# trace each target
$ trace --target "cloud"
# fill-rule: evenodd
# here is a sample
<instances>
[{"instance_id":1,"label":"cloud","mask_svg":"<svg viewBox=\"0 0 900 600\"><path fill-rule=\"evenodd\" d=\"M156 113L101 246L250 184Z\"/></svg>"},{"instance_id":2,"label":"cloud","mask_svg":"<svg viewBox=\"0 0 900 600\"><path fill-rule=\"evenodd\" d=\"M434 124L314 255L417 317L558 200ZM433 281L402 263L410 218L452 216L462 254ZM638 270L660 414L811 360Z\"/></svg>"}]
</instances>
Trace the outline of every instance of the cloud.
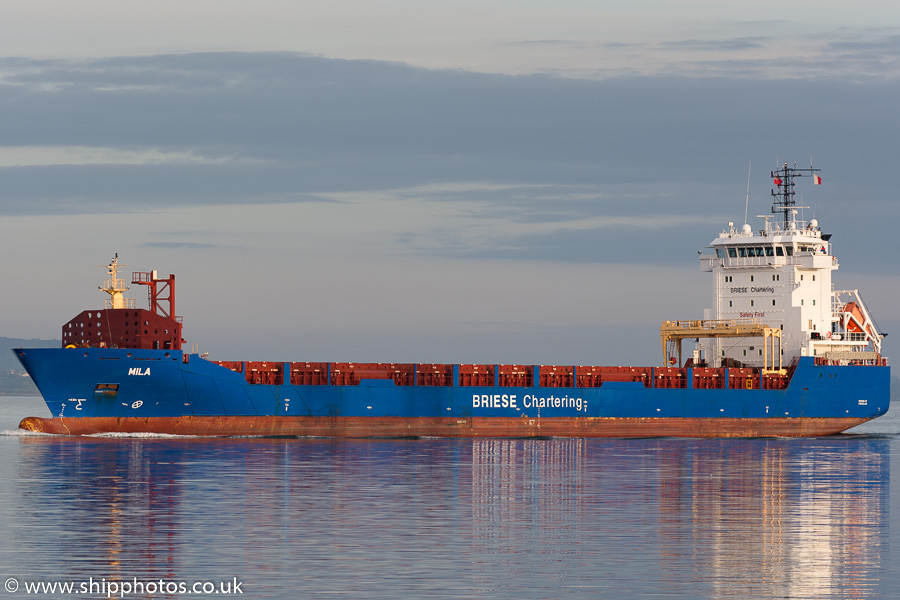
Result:
<instances>
[{"instance_id":1,"label":"cloud","mask_svg":"<svg viewBox=\"0 0 900 600\"><path fill-rule=\"evenodd\" d=\"M60 165L78 166L97 165L142 165L179 164L216 165L243 161L229 156L201 156L192 150L180 151L167 151L156 148L131 149L93 146L0 146L0 168L9 167L53 166Z\"/></svg>"},{"instance_id":2,"label":"cloud","mask_svg":"<svg viewBox=\"0 0 900 600\"><path fill-rule=\"evenodd\" d=\"M747 161L753 160L751 216L769 210L766 170L782 159L806 161L811 153L826 170L829 195L815 206L836 224L846 195L861 194L867 201L854 206L859 219L844 219L836 229L837 240L889 235L887 225L898 209L880 200L893 194L888 178L868 177L862 184L858 173L889 173L900 121L895 110L900 80L846 82L842 77L770 80L746 77L647 76L589 80L543 75L517 76L423 69L397 63L339 60L294 53L202 53L72 61L0 59L0 111L9 117L0 154L0 215L104 214L183 210L187 207L343 204L355 210L340 214L349 228L370 226L379 216L358 207L373 205L397 210L381 231L397 248L460 258L513 257L555 261L654 260L685 239L691 253L727 221L743 221ZM692 45L695 52L760 43L761 38L740 37ZM216 240L167 240L171 243L216 244ZM723 73L744 63L719 61Z\"/></svg>"},{"instance_id":3,"label":"cloud","mask_svg":"<svg viewBox=\"0 0 900 600\"><path fill-rule=\"evenodd\" d=\"M741 38L736 38L716 40L702 40L696 39L673 41L664 41L659 44L659 50L686 50L706 52L729 52L763 48L771 38L765 37L743 37Z\"/></svg>"},{"instance_id":4,"label":"cloud","mask_svg":"<svg viewBox=\"0 0 900 600\"><path fill-rule=\"evenodd\" d=\"M219 244L200 243L183 241L175 242L170 242L158 241L156 242L148 242L143 244L144 247L151 248L179 249L184 250L214 250L222 248L223 246Z\"/></svg>"},{"instance_id":5,"label":"cloud","mask_svg":"<svg viewBox=\"0 0 900 600\"><path fill-rule=\"evenodd\" d=\"M589 80L547 75L512 76L417 68L397 63L337 60L291 53L214 53L80 60L0 59L0 113L5 116L0 162L0 240L10 260L3 271L10 288L28 289L7 311L17 317L12 335L51 337L57 325L46 315L96 305L95 267L116 251L134 268L178 273L180 313L186 315L191 340L203 340L206 349L232 347L231 358L311 357L316 360L585 360L646 362L647 348L656 348L660 319L699 318L708 302L708 276L697 267L696 255L729 221L744 222L748 165L752 162L748 221L769 211L770 170L786 160L806 165L812 153L826 180L823 186L797 186L806 219L814 214L832 237L841 265L840 279L899 276L893 255L879 250L900 219L891 177L900 122L896 109L900 81L892 77L851 80L826 73L801 79L759 77L766 64L749 65L738 55L701 67L716 51L691 49L699 69L688 76L638 76ZM622 341L595 352L603 336ZM872 57L877 48L841 48ZM882 310L878 324L891 330Z\"/></svg>"}]
</instances>

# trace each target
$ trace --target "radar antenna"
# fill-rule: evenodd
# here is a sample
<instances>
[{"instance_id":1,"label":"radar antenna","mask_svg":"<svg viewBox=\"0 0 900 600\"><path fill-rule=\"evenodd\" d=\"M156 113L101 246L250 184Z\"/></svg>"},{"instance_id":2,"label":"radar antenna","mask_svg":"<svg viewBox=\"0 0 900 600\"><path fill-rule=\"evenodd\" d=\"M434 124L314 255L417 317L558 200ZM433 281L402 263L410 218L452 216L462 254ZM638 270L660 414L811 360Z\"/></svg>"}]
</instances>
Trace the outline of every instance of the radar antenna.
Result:
<instances>
[{"instance_id":1,"label":"radar antenna","mask_svg":"<svg viewBox=\"0 0 900 600\"><path fill-rule=\"evenodd\" d=\"M784 229L788 228L796 202L794 198L795 194L795 188L794 178L802 176L813 176L815 183L819 183L822 179L817 175L822 169L808 168L798 168L795 163L793 167L789 167L787 161L782 168L771 172L771 176L776 187L770 191L773 198L773 205L771 209L772 214L783 213Z\"/></svg>"}]
</instances>

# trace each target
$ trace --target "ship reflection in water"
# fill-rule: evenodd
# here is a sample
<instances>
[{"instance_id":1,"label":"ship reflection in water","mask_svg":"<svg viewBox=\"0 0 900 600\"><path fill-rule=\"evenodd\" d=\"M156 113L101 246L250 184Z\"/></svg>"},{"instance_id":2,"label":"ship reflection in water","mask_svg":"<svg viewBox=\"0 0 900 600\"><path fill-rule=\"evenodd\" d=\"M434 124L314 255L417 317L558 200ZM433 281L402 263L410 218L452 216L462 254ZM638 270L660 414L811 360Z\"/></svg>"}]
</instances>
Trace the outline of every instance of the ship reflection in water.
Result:
<instances>
[{"instance_id":1,"label":"ship reflection in water","mask_svg":"<svg viewBox=\"0 0 900 600\"><path fill-rule=\"evenodd\" d=\"M253 598L279 598L289 589L308 599L339 594L355 597L512 598L682 597L687 598L878 598L889 561L889 438L841 436L827 439L693 440L376 440L19 438L14 489L4 495L10 534L4 559L12 573L35 580L118 580L243 581L243 593Z\"/></svg>"}]
</instances>

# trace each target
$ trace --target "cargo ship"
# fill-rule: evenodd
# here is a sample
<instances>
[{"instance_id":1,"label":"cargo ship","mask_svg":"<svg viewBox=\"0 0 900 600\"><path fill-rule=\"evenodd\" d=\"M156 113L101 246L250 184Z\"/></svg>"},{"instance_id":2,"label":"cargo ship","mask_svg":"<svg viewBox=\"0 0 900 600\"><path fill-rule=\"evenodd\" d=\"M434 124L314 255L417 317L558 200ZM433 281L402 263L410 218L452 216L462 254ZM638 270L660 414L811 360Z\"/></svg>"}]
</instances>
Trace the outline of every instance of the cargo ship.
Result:
<instances>
[{"instance_id":1,"label":"cargo ship","mask_svg":"<svg viewBox=\"0 0 900 600\"><path fill-rule=\"evenodd\" d=\"M771 173L773 205L760 230L729 224L700 255L700 267L713 275L712 303L701 319L662 322L660 365L642 366L309 362L218 360L182 350L182 318L175 315L175 275L161 278L156 271L132 273L131 285L147 286L148 309L126 297L117 256L106 267L109 276L100 289L108 295L104 309L82 311L62 327L62 348L22 348L13 350L41 392L52 417L27 417L20 422L21 429L55 434L148 433L202 436L440 437L633 437L666 436L703 437L821 436L835 434L886 413L889 407L890 369L881 349L883 337L857 290L834 290L831 275L838 267L829 234L823 233L816 220L799 220L794 188L798 177L820 182L819 170L785 165ZM695 343L688 358L681 355L685 339Z\"/></svg>"}]
</instances>

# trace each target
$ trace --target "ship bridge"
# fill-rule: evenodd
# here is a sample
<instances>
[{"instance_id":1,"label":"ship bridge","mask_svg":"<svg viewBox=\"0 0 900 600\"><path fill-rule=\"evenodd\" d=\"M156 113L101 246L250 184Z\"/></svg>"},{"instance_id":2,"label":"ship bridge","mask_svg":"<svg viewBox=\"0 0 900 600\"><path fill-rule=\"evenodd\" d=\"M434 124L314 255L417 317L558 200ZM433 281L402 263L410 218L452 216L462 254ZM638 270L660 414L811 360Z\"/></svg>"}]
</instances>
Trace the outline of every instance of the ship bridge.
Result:
<instances>
[{"instance_id":1,"label":"ship bridge","mask_svg":"<svg viewBox=\"0 0 900 600\"><path fill-rule=\"evenodd\" d=\"M688 337L698 339L698 352L713 366L740 365L774 368L768 342L760 345L758 337L765 337L760 328L746 335L736 323L751 319L781 332L779 353L781 362L788 363L799 356L812 356L832 364L881 362L881 334L857 291L835 291L831 275L839 268L829 233L823 232L817 219L802 220L801 208L795 201L795 180L811 178L816 187L821 183L819 169L790 167L785 163L783 168L770 172L774 183L771 215L756 215L764 221L763 227L755 230L747 223L737 229L732 221L699 257L701 268L713 275L712 306L704 311L703 320L712 323L731 323L735 330L724 333L721 325L673 329L672 342ZM680 349L673 347L670 352L681 362Z\"/></svg>"}]
</instances>

